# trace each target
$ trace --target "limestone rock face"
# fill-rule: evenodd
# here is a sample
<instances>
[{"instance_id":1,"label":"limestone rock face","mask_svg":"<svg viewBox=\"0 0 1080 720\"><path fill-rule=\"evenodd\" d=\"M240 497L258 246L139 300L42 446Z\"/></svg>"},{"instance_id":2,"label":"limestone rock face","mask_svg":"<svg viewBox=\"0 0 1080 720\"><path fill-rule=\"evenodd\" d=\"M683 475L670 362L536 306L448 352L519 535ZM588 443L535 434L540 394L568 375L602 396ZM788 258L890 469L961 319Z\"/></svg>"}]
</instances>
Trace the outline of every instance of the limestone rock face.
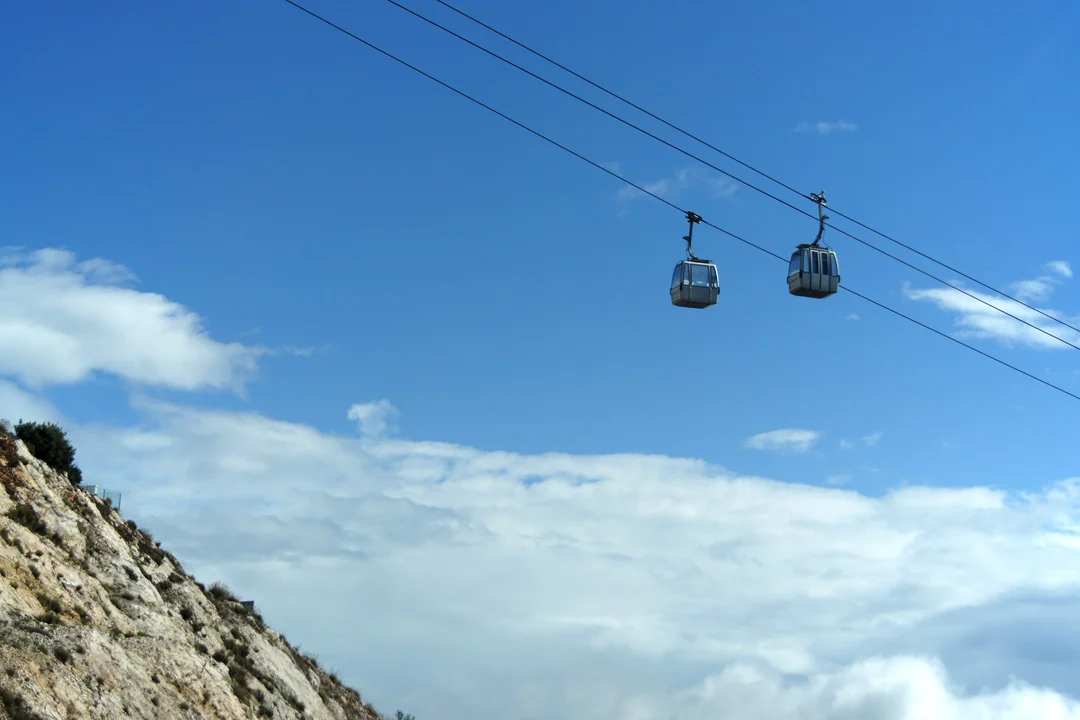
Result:
<instances>
[{"instance_id":1,"label":"limestone rock face","mask_svg":"<svg viewBox=\"0 0 1080 720\"><path fill-rule=\"evenodd\" d=\"M125 522L110 503L75 485L30 454L23 442L0 436L0 716L36 720L152 718L173 719L307 718L313 720L376 720L380 716L355 693L299 652L221 587L205 588L183 570L180 562L130 521Z\"/></svg>"}]
</instances>

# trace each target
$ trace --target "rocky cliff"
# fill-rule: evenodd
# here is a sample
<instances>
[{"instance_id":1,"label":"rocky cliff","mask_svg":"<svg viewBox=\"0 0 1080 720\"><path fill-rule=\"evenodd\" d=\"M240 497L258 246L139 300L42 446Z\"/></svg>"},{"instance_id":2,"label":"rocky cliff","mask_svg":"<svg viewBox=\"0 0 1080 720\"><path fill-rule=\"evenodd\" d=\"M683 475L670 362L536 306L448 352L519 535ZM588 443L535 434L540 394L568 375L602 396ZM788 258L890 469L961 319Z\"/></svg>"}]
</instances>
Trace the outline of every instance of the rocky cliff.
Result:
<instances>
[{"instance_id":1,"label":"rocky cliff","mask_svg":"<svg viewBox=\"0 0 1080 720\"><path fill-rule=\"evenodd\" d=\"M131 521L125 521L109 502L80 487L33 456L21 440L2 435L0 449L0 706L9 717L27 720L83 718L290 718L374 720L380 716L355 693L291 646L223 586L204 587L184 571L179 561Z\"/></svg>"}]
</instances>

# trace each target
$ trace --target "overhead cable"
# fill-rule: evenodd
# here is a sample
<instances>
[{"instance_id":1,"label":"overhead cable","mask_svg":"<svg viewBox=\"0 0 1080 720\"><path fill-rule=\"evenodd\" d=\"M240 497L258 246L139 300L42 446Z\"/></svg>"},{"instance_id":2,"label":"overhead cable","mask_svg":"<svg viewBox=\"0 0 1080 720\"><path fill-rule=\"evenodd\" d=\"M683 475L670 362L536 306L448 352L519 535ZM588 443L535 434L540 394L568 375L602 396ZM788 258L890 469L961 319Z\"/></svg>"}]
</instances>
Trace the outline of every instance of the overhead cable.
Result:
<instances>
[{"instance_id":1,"label":"overhead cable","mask_svg":"<svg viewBox=\"0 0 1080 720\"><path fill-rule=\"evenodd\" d=\"M565 94L736 181L765 196L809 217L816 219L814 215L672 143L576 94L469 39L395 0L385 0L391 4ZM809 195L758 169L599 84L452 5L444 0L435 0L442 5L643 113L805 199L812 199ZM1080 346L1014 314L997 305L904 260L849 232L830 223L825 223L828 227L922 274L1075 350L1080 350ZM941 266L1079 334L1080 328L989 285L925 253L847 215L830 206L830 211Z\"/></svg>"},{"instance_id":2,"label":"overhead cable","mask_svg":"<svg viewBox=\"0 0 1080 720\"><path fill-rule=\"evenodd\" d=\"M685 215L687 211L674 203L629 180L617 172L608 168L530 127L476 98L368 41L343 27L305 7L294 0L283 0L287 3L366 46L427 78L462 97L497 115L528 132L646 194ZM1011 364L871 298L845 286L843 289L862 299L897 315L977 353L1075 399L1080 401L1080 396ZM785 263L787 259L753 242L708 221L701 219L702 223L732 238L750 246Z\"/></svg>"}]
</instances>

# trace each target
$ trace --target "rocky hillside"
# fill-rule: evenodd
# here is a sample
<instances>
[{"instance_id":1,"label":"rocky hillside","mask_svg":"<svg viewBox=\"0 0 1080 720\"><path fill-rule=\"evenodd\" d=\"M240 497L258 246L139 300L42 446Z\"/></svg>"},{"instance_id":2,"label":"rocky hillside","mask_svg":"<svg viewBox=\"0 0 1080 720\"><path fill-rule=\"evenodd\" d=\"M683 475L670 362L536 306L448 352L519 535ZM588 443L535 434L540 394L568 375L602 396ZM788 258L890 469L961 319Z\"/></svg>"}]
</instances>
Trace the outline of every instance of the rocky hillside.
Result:
<instances>
[{"instance_id":1,"label":"rocky hillside","mask_svg":"<svg viewBox=\"0 0 1080 720\"><path fill-rule=\"evenodd\" d=\"M111 504L68 480L78 469L72 465L62 474L33 456L24 442L0 431L0 706L8 717L24 720L84 718L290 718L374 720L380 716L355 693L299 652L219 584L207 589L184 571L179 561L131 521L124 521Z\"/></svg>"}]
</instances>

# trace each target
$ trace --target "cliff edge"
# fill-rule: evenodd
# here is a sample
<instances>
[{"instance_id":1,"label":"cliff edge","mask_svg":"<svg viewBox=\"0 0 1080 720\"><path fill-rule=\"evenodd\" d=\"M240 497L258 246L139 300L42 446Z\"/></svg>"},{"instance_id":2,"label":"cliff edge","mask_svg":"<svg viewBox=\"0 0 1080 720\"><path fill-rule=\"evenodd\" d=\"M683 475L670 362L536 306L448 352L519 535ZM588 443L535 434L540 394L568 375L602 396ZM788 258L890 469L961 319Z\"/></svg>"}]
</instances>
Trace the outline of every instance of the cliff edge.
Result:
<instances>
[{"instance_id":1,"label":"cliff edge","mask_svg":"<svg viewBox=\"0 0 1080 720\"><path fill-rule=\"evenodd\" d=\"M356 693L291 646L250 607L241 603L222 585L206 588L185 572L177 559L100 497L68 479L74 472L59 472L34 456L23 441L0 431L0 710L19 720L91 718L233 719L260 718L327 720L377 720L381 717Z\"/></svg>"}]
</instances>

